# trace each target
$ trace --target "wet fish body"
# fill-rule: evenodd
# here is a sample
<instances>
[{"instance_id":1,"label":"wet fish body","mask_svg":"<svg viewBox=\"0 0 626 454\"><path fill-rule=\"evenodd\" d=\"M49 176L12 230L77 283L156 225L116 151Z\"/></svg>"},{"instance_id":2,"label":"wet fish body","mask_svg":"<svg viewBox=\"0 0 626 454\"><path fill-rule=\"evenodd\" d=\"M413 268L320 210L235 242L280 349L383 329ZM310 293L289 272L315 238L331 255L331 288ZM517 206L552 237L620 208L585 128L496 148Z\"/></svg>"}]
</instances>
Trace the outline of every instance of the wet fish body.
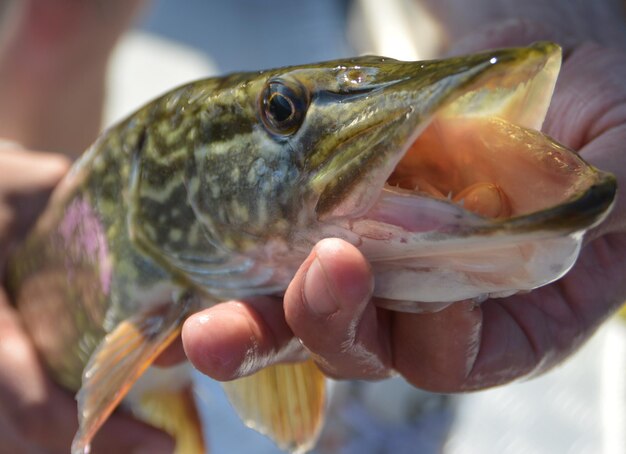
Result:
<instances>
[{"instance_id":1,"label":"wet fish body","mask_svg":"<svg viewBox=\"0 0 626 454\"><path fill-rule=\"evenodd\" d=\"M189 313L227 299L265 294L280 295L314 244L324 237L340 237L358 246L371 262L376 278L375 296L381 306L395 310L436 310L458 300L503 296L535 288L560 278L575 262L584 233L608 214L615 194L615 178L588 165L579 156L539 132L560 67L560 49L552 43L540 43L528 48L508 49L439 61L403 62L377 57L367 57L207 79L172 90L104 133L61 183L32 233L12 258L10 283L11 291L37 346L57 382L78 392L80 429L71 450L84 453L97 430L155 358L178 335L182 322ZM228 385L227 390L242 419L290 450L307 450L314 443L324 416L324 378L311 361L301 364L276 366ZM177 435L179 453L204 450L197 411L192 404L185 372L173 372L170 389L143 379L127 398L140 417Z\"/></svg>"}]
</instances>

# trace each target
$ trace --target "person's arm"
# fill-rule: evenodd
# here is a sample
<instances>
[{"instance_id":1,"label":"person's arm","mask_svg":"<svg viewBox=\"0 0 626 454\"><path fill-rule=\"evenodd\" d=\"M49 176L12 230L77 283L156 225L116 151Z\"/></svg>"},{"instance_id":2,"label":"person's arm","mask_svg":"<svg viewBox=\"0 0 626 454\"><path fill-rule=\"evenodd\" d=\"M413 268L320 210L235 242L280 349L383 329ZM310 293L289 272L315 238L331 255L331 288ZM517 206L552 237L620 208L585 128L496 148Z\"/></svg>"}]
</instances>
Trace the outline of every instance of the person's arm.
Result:
<instances>
[{"instance_id":1,"label":"person's arm","mask_svg":"<svg viewBox=\"0 0 626 454\"><path fill-rule=\"evenodd\" d=\"M434 314L406 314L378 309L370 298L372 279L367 262L355 248L337 239L320 242L294 278L284 298L284 313L271 304L226 303L192 316L183 328L183 343L190 360L201 372L220 379L235 378L240 370L253 371L240 365L244 358L254 364L255 354L267 358L285 349L295 335L330 376L341 378L380 378L397 372L417 387L439 391L460 391L494 386L547 370L576 350L626 299L626 193L626 55L624 48L623 2L606 0L597 2L488 0L431 1L449 34L447 52L524 44L548 38L564 44L566 57L544 131L582 153L592 164L617 175L619 192L614 212L600 228L592 232L575 267L564 279L525 295L489 300L478 306L468 302L458 303ZM570 4L577 4L582 9L568 8Z\"/></svg>"}]
</instances>

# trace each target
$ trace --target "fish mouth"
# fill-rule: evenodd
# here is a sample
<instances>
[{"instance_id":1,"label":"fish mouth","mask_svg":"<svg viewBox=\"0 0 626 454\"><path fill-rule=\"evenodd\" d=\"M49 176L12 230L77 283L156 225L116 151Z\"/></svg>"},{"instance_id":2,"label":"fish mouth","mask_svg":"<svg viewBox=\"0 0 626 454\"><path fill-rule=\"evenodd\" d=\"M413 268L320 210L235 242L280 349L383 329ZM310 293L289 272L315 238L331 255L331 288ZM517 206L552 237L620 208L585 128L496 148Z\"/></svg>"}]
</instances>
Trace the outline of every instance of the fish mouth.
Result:
<instances>
[{"instance_id":1,"label":"fish mouth","mask_svg":"<svg viewBox=\"0 0 626 454\"><path fill-rule=\"evenodd\" d=\"M439 105L427 122L418 125L407 141L396 153L392 164L378 182L378 195L370 199L368 206L356 221L367 222L369 227L362 234L379 235L381 224L385 227L392 226L407 232L452 237L480 236L507 233L551 232L559 235L585 230L599 223L608 213L614 199L616 188L615 177L590 166L578 154L539 132L546 114L560 67L560 47L549 43L540 43L532 48L538 51L530 54L521 61L505 61L491 61L493 68L483 72Z\"/></svg>"}]
</instances>

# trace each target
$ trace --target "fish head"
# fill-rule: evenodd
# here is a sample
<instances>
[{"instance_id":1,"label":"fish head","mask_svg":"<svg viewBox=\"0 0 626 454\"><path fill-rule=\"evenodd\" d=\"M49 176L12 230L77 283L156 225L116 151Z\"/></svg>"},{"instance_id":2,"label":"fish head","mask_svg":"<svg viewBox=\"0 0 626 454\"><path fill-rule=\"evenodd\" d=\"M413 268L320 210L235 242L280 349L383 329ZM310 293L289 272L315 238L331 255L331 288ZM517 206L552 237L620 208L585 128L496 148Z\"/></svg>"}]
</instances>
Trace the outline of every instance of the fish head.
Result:
<instances>
[{"instance_id":1,"label":"fish head","mask_svg":"<svg viewBox=\"0 0 626 454\"><path fill-rule=\"evenodd\" d=\"M600 222L611 208L616 188L615 178L588 165L575 153L539 132L546 115L561 63L561 50L556 44L544 42L523 48L497 50L442 60L407 62L371 56L268 71L246 76L229 94L238 93L236 99L247 134L241 136L236 157L213 152L197 154L191 173L199 182L191 199L195 209L215 239L240 253L283 256L290 253L300 261L314 243L325 237L341 237L358 246L373 264L380 296L393 300L446 301L508 294L545 284L563 275L572 265L578 253L583 232ZM511 256L514 248L517 265L485 273L478 268ZM553 241L561 252L549 260L539 253L541 241ZM219 202L206 196L219 179ZM417 291L418 287L440 286L445 283L444 291ZM219 156L229 167L220 171ZM502 278L507 268L513 279ZM563 246L558 239L568 238Z\"/></svg>"},{"instance_id":2,"label":"fish head","mask_svg":"<svg viewBox=\"0 0 626 454\"><path fill-rule=\"evenodd\" d=\"M557 227L572 231L593 226L605 215L613 200L616 185L613 177L590 166L575 153L539 132L547 112L560 68L562 50L553 43L539 43L527 48L497 50L469 56L426 62L402 62L376 57L365 57L339 69L338 86L334 89L316 86L317 103L308 109L312 125L303 128L306 183L315 202L315 218L324 223L374 219L385 212L385 203L406 200L415 205L413 219L401 210L388 219L391 224L404 226L413 232L433 230L433 220L439 232L479 233L506 228L547 228L546 211L577 200L568 216L560 209L548 214ZM424 226L418 211L426 212L432 209L442 216L439 221L426 217Z\"/></svg>"}]
</instances>

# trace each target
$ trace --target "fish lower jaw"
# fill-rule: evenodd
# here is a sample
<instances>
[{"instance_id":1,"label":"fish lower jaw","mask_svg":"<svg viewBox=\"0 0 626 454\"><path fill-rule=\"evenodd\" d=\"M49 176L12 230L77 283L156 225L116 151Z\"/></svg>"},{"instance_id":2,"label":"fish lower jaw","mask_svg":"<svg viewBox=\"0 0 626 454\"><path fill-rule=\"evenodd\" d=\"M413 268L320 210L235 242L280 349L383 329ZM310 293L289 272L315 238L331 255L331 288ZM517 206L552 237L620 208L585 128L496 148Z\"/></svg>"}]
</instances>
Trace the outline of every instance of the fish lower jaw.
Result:
<instances>
[{"instance_id":1,"label":"fish lower jaw","mask_svg":"<svg viewBox=\"0 0 626 454\"><path fill-rule=\"evenodd\" d=\"M364 240L360 248L370 260L375 277L374 296L381 306L398 311L419 312L432 312L440 310L454 302L471 299L478 304L486 299L506 297L522 292L527 292L561 278L573 265L578 256L582 242L582 234L566 236L531 240L493 245L486 241L482 245L476 244L465 247L462 241L446 247L432 243L428 243L405 245L403 254L389 242L376 243L370 240Z\"/></svg>"},{"instance_id":2,"label":"fish lower jaw","mask_svg":"<svg viewBox=\"0 0 626 454\"><path fill-rule=\"evenodd\" d=\"M578 257L584 233L583 229L574 232L549 228L524 230L508 229L504 223L498 228L489 220L472 214L453 204L426 197L417 198L392 192L386 195L388 199L374 205L366 217L337 224L327 234L345 239L357 246L371 264L376 283L374 295L384 307L411 312L437 311L456 301L472 300L478 303L487 298L503 297L532 290L561 278L573 265Z\"/></svg>"}]
</instances>

